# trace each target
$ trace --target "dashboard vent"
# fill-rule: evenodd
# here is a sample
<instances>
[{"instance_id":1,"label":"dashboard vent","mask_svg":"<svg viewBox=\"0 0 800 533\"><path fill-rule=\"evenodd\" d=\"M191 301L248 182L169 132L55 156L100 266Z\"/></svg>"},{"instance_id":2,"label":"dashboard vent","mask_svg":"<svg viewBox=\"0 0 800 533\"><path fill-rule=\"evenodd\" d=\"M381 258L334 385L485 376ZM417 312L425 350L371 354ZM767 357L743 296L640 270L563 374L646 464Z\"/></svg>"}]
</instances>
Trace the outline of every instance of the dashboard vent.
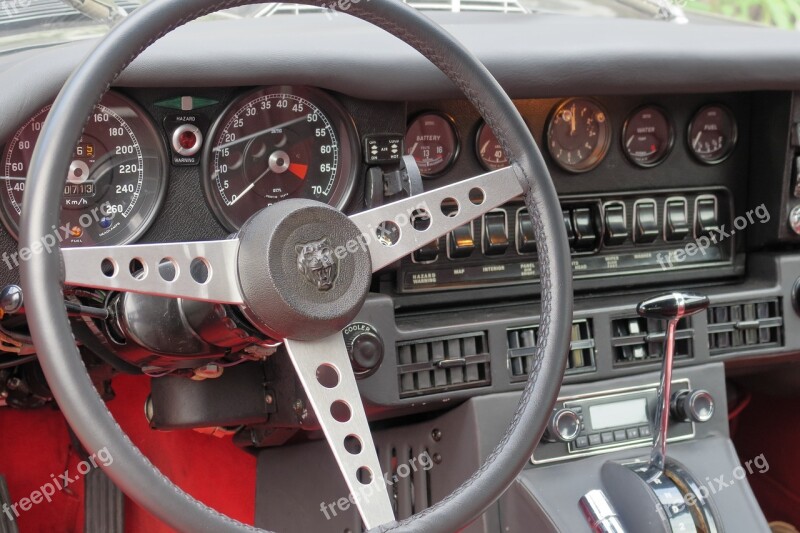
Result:
<instances>
[{"instance_id":1,"label":"dashboard vent","mask_svg":"<svg viewBox=\"0 0 800 533\"><path fill-rule=\"evenodd\" d=\"M398 373L401 398L473 388L491 384L490 363L490 355L488 350L487 333L482 332L397 343Z\"/></svg>"},{"instance_id":2,"label":"dashboard vent","mask_svg":"<svg viewBox=\"0 0 800 533\"><path fill-rule=\"evenodd\" d=\"M658 361L663 357L663 345L666 327L666 321L636 317L612 319L612 338L611 343L615 366L623 366ZM676 332L675 358L692 358L692 340L694 333L689 318L685 318L679 321Z\"/></svg>"},{"instance_id":3,"label":"dashboard vent","mask_svg":"<svg viewBox=\"0 0 800 533\"><path fill-rule=\"evenodd\" d=\"M382 470L388 480L387 487L395 515L398 520L403 520L426 509L432 505L431 486L431 474L434 470L433 465L433 460L427 449L416 449L409 444L377 444L377 451Z\"/></svg>"},{"instance_id":4,"label":"dashboard vent","mask_svg":"<svg viewBox=\"0 0 800 533\"><path fill-rule=\"evenodd\" d=\"M780 299L714 306L707 309L709 347L710 355L718 355L735 351L779 346L783 344L782 330L783 324Z\"/></svg>"},{"instance_id":5,"label":"dashboard vent","mask_svg":"<svg viewBox=\"0 0 800 533\"><path fill-rule=\"evenodd\" d=\"M508 354L508 362L512 382L526 380L531 370L534 360L535 347L538 333L538 325L524 327L507 330ZM592 335L591 323L587 320L578 320L573 322L569 356L567 366L566 375L592 371L596 370L595 361L595 342Z\"/></svg>"}]
</instances>

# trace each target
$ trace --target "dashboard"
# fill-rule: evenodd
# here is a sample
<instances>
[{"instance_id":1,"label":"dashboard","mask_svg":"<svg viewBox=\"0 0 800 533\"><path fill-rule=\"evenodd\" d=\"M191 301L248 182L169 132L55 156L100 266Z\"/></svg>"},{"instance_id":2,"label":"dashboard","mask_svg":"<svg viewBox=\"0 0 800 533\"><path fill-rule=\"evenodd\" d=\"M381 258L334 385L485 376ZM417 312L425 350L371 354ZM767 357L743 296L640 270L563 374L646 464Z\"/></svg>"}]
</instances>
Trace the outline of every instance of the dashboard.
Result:
<instances>
[{"instance_id":1,"label":"dashboard","mask_svg":"<svg viewBox=\"0 0 800 533\"><path fill-rule=\"evenodd\" d=\"M667 288L695 288L712 296L712 311L683 324L679 332L679 367L790 354L798 343L793 286L800 273L793 256L800 238L788 222L800 202L796 187L800 73L798 44L779 33L746 28L677 26L648 21L612 20L598 26L595 21L553 16L525 20L491 16L451 18L444 14L435 16L482 59L510 93L543 153L559 194L572 253L576 293L572 351L565 383L595 382L657 369L664 326L636 318L635 304L649 293ZM65 185L63 241L66 246L224 239L260 208L292 196L320 200L351 214L394 199L384 181L400 168L403 154L412 156L426 191L506 165L505 154L474 108L437 71L391 37L355 20L311 17L287 19L271 38L264 35L260 21L215 22L214 43L206 56L188 64L181 53L203 30L192 24L153 46L123 74L90 118ZM434 408L477 395L519 390L532 363L538 318L537 250L523 204L515 200L375 274L364 311L345 332L350 350L381 354L359 372L361 392L379 418ZM67 73L90 48L91 43L75 43L54 49L33 50L0 59L3 101L17 104L0 107L0 142L4 143L0 207L5 230L0 232L1 284L18 283L15 233L24 200L25 170L47 111ZM567 27L579 38L567 56L549 40ZM599 55L593 49L599 31L613 49ZM318 36L306 42L286 37L302 28ZM645 33L652 37L653 48L645 54L635 43ZM336 36L339 47L321 47L318 39ZM364 52L364 42L381 49L380 58ZM162 427L186 425L183 421L161 420ZM274 46L274 56L257 52Z\"/></svg>"}]
</instances>

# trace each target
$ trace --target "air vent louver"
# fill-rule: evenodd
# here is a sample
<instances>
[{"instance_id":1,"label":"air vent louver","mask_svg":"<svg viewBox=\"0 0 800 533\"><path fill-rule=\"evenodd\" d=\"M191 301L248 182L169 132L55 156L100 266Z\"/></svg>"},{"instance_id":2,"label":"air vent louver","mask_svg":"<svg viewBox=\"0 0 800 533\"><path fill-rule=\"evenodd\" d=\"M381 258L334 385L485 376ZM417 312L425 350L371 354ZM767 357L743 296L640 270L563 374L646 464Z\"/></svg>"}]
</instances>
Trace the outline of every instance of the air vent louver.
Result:
<instances>
[{"instance_id":1,"label":"air vent louver","mask_svg":"<svg viewBox=\"0 0 800 533\"><path fill-rule=\"evenodd\" d=\"M491 381L490 366L490 355L488 349L487 336L485 332L410 341L397 344L399 386L401 398L459 390L489 385Z\"/></svg>"},{"instance_id":2,"label":"air vent louver","mask_svg":"<svg viewBox=\"0 0 800 533\"><path fill-rule=\"evenodd\" d=\"M613 319L612 324L612 338L611 342L615 366L654 362L660 360L663 355L663 347L666 325L666 321L650 319L639 317ZM692 340L694 333L689 319L685 318L679 321L676 333L675 358L687 358L692 357Z\"/></svg>"},{"instance_id":3,"label":"air vent louver","mask_svg":"<svg viewBox=\"0 0 800 533\"><path fill-rule=\"evenodd\" d=\"M708 335L710 356L738 351L763 348L783 345L782 327L783 323L781 312L780 299L713 306L707 310L708 324Z\"/></svg>"},{"instance_id":4,"label":"air vent louver","mask_svg":"<svg viewBox=\"0 0 800 533\"><path fill-rule=\"evenodd\" d=\"M538 325L507 330L508 354L508 361L512 382L526 380L533 364L535 348L538 331ZM578 320L573 323L569 357L566 371L567 375L583 372L590 372L595 370L595 342L592 336L591 326L589 320Z\"/></svg>"}]
</instances>

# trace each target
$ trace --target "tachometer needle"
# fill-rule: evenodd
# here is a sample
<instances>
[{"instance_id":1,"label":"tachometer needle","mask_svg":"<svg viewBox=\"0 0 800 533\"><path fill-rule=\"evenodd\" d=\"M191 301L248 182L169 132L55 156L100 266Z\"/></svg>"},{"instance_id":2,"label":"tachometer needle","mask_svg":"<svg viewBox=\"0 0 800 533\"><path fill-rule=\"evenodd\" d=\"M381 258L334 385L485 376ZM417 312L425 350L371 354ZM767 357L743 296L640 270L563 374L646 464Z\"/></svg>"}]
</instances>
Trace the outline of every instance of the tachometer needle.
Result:
<instances>
[{"instance_id":1,"label":"tachometer needle","mask_svg":"<svg viewBox=\"0 0 800 533\"><path fill-rule=\"evenodd\" d=\"M233 199L229 205L229 207L235 204L248 193L253 189L258 182L270 172L270 169L268 168L248 185L242 192Z\"/></svg>"},{"instance_id":2,"label":"tachometer needle","mask_svg":"<svg viewBox=\"0 0 800 533\"><path fill-rule=\"evenodd\" d=\"M308 119L305 115L292 120L257 132L227 143L221 144L213 148L213 151L219 151L229 147L237 145L258 137L290 126Z\"/></svg>"}]
</instances>

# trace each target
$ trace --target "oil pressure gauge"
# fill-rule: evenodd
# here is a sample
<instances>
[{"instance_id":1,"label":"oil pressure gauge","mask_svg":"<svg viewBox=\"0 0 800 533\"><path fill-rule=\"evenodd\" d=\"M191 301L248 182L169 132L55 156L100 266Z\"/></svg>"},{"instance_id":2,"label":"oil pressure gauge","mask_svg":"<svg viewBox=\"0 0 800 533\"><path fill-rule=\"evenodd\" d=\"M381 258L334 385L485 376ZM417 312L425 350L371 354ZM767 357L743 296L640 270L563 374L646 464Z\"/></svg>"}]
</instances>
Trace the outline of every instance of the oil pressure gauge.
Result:
<instances>
[{"instance_id":1,"label":"oil pressure gauge","mask_svg":"<svg viewBox=\"0 0 800 533\"><path fill-rule=\"evenodd\" d=\"M737 126L732 113L727 107L718 104L714 104L703 107L696 113L689 126L688 139L690 149L695 157L701 162L707 164L714 164L721 163L729 157L735 147L737 139Z\"/></svg>"},{"instance_id":2,"label":"oil pressure gauge","mask_svg":"<svg viewBox=\"0 0 800 533\"><path fill-rule=\"evenodd\" d=\"M606 112L600 104L588 98L572 98L561 103L552 114L547 129L547 144L549 152L558 165L568 171L576 173L587 172L600 164L608 152L611 136L611 126Z\"/></svg>"}]
</instances>

